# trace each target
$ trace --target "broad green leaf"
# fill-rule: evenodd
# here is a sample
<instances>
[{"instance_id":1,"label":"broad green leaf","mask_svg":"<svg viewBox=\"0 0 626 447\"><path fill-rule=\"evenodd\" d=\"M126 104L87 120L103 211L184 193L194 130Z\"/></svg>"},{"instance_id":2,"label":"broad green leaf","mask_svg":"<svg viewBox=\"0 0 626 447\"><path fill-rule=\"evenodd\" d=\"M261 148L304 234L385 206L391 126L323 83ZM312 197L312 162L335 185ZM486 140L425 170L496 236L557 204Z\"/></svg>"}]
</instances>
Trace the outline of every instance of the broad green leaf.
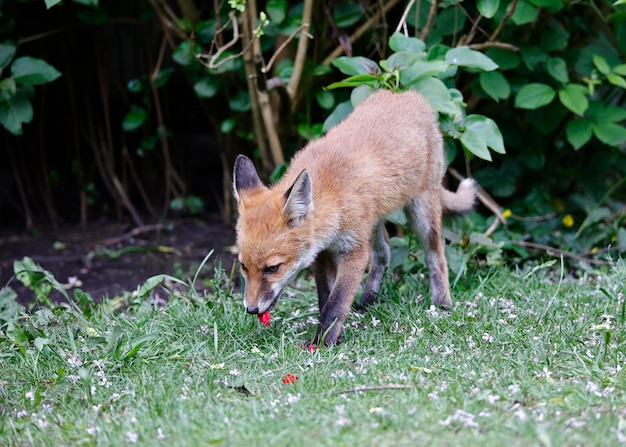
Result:
<instances>
[{"instance_id":1,"label":"broad green leaf","mask_svg":"<svg viewBox=\"0 0 626 447\"><path fill-rule=\"evenodd\" d=\"M608 81L612 84L619 87L624 88L626 88L626 80L621 76L617 75L613 73L608 73L606 76Z\"/></svg>"},{"instance_id":2,"label":"broad green leaf","mask_svg":"<svg viewBox=\"0 0 626 447\"><path fill-rule=\"evenodd\" d=\"M480 13L485 17L489 19L493 17L497 11L500 4L500 0L477 0L477 7Z\"/></svg>"},{"instance_id":3,"label":"broad green leaf","mask_svg":"<svg viewBox=\"0 0 626 447\"><path fill-rule=\"evenodd\" d=\"M537 83L532 83L524 86L518 93L515 99L515 107L519 108L532 110L547 105L554 99L556 92L548 85Z\"/></svg>"},{"instance_id":4,"label":"broad green leaf","mask_svg":"<svg viewBox=\"0 0 626 447\"><path fill-rule=\"evenodd\" d=\"M519 26L530 23L536 20L538 15L537 8L524 0L520 0L517 5L511 19L514 24Z\"/></svg>"},{"instance_id":5,"label":"broad green leaf","mask_svg":"<svg viewBox=\"0 0 626 447\"><path fill-rule=\"evenodd\" d=\"M540 45L542 49L548 52L552 52L566 49L570 35L561 24L555 21L551 21L546 28L541 30L541 36Z\"/></svg>"},{"instance_id":6,"label":"broad green leaf","mask_svg":"<svg viewBox=\"0 0 626 447\"><path fill-rule=\"evenodd\" d=\"M515 52L510 50L506 50L497 48L490 48L484 53L498 65L501 70L506 70L513 69L518 67L520 63L520 56Z\"/></svg>"},{"instance_id":7,"label":"broad green leaf","mask_svg":"<svg viewBox=\"0 0 626 447\"><path fill-rule=\"evenodd\" d=\"M45 0L45 4L47 9L49 9L54 6L62 2L62 0Z\"/></svg>"},{"instance_id":8,"label":"broad green leaf","mask_svg":"<svg viewBox=\"0 0 626 447\"><path fill-rule=\"evenodd\" d=\"M183 66L187 66L196 61L194 54L197 54L201 52L201 49L198 44L195 44L192 52L191 41L183 41L172 53L172 57L174 61Z\"/></svg>"},{"instance_id":9,"label":"broad green leaf","mask_svg":"<svg viewBox=\"0 0 626 447\"><path fill-rule=\"evenodd\" d=\"M589 227L588 226L598 222L603 219L610 216L612 212L608 208L604 207L596 208L591 210L581 225L576 234L575 237L578 238L585 228Z\"/></svg>"},{"instance_id":10,"label":"broad green leaf","mask_svg":"<svg viewBox=\"0 0 626 447\"><path fill-rule=\"evenodd\" d=\"M26 96L18 93L7 101L0 101L0 123L10 132L15 135L22 135L22 124L31 122L33 117L33 109L30 101Z\"/></svg>"},{"instance_id":11,"label":"broad green leaf","mask_svg":"<svg viewBox=\"0 0 626 447\"><path fill-rule=\"evenodd\" d=\"M8 43L0 43L0 70L8 66L15 54L16 50L16 46Z\"/></svg>"},{"instance_id":12,"label":"broad green leaf","mask_svg":"<svg viewBox=\"0 0 626 447\"><path fill-rule=\"evenodd\" d=\"M287 12L287 0L269 0L266 5L266 12L272 24L277 25L281 24L284 20L286 16Z\"/></svg>"},{"instance_id":13,"label":"broad green leaf","mask_svg":"<svg viewBox=\"0 0 626 447\"><path fill-rule=\"evenodd\" d=\"M500 130L494 121L491 119L481 115L468 115L463 122L466 130L470 130L476 133L482 137L488 147L501 154L505 154L503 138Z\"/></svg>"},{"instance_id":14,"label":"broad green leaf","mask_svg":"<svg viewBox=\"0 0 626 447\"><path fill-rule=\"evenodd\" d=\"M87 6L97 7L99 3L99 0L72 0L76 3L78 3Z\"/></svg>"},{"instance_id":15,"label":"broad green leaf","mask_svg":"<svg viewBox=\"0 0 626 447\"><path fill-rule=\"evenodd\" d=\"M613 68L612 72L618 75L625 76L626 76L626 64L621 64L614 67Z\"/></svg>"},{"instance_id":16,"label":"broad green leaf","mask_svg":"<svg viewBox=\"0 0 626 447\"><path fill-rule=\"evenodd\" d=\"M498 67L496 63L483 53L473 50L465 46L459 46L448 51L445 58L445 62L452 64L470 68L475 68L487 71L491 71L497 69Z\"/></svg>"},{"instance_id":17,"label":"broad green leaf","mask_svg":"<svg viewBox=\"0 0 626 447\"><path fill-rule=\"evenodd\" d=\"M503 74L497 71L490 72L482 72L479 77L479 83L483 90L493 99L497 102L501 99L507 99L510 95L511 91L510 86Z\"/></svg>"},{"instance_id":18,"label":"broad green leaf","mask_svg":"<svg viewBox=\"0 0 626 447\"><path fill-rule=\"evenodd\" d=\"M220 125L220 130L222 133L229 134L235 127L237 123L237 120L233 118L231 118L224 120Z\"/></svg>"},{"instance_id":19,"label":"broad green leaf","mask_svg":"<svg viewBox=\"0 0 626 447\"><path fill-rule=\"evenodd\" d=\"M585 118L570 120L567 125L566 132L567 139L572 146L577 150L586 144L591 138L593 134L593 124Z\"/></svg>"},{"instance_id":20,"label":"broad green leaf","mask_svg":"<svg viewBox=\"0 0 626 447\"><path fill-rule=\"evenodd\" d=\"M39 85L51 82L61 76L61 73L59 72L52 66L42 59L33 58L28 56L17 58L11 65L11 73L14 79L18 84Z\"/></svg>"},{"instance_id":21,"label":"broad green leaf","mask_svg":"<svg viewBox=\"0 0 626 447\"><path fill-rule=\"evenodd\" d=\"M3 100L9 101L16 93L17 91L17 85L12 77L8 77L0 81L0 101Z\"/></svg>"},{"instance_id":22,"label":"broad green leaf","mask_svg":"<svg viewBox=\"0 0 626 447\"><path fill-rule=\"evenodd\" d=\"M250 98L248 91L240 90L229 99L229 106L232 111L239 112L247 112L251 109Z\"/></svg>"},{"instance_id":23,"label":"broad green leaf","mask_svg":"<svg viewBox=\"0 0 626 447\"><path fill-rule=\"evenodd\" d=\"M443 61L436 60L434 61L417 61L412 66L400 71L400 81L406 86L410 85L411 83L416 82L427 77L436 76L448 70L449 64Z\"/></svg>"},{"instance_id":24,"label":"broad green leaf","mask_svg":"<svg viewBox=\"0 0 626 447\"><path fill-rule=\"evenodd\" d=\"M363 12L359 3L355 2L337 2L333 4L332 11L332 15L335 23L338 28L343 28L351 26L363 18Z\"/></svg>"},{"instance_id":25,"label":"broad green leaf","mask_svg":"<svg viewBox=\"0 0 626 447\"><path fill-rule=\"evenodd\" d=\"M345 56L336 58L331 63L343 73L349 76L353 76L361 74L365 74L376 75L380 73L380 69L375 62L367 58L359 56L355 57L346 57Z\"/></svg>"},{"instance_id":26,"label":"broad green leaf","mask_svg":"<svg viewBox=\"0 0 626 447\"><path fill-rule=\"evenodd\" d=\"M133 131L137 129L143 125L147 119L148 115L146 109L140 106L132 105L130 111L126 115L122 123L122 129L125 131Z\"/></svg>"},{"instance_id":27,"label":"broad green leaf","mask_svg":"<svg viewBox=\"0 0 626 447\"><path fill-rule=\"evenodd\" d=\"M593 125L593 130L594 134L599 140L608 145L612 146L616 146L620 145L626 141L626 128L622 125L617 124L608 122L609 123L599 123Z\"/></svg>"},{"instance_id":28,"label":"broad green leaf","mask_svg":"<svg viewBox=\"0 0 626 447\"><path fill-rule=\"evenodd\" d=\"M324 109L328 110L334 107L335 103L335 99L333 94L326 90L318 90L316 94L316 98L318 105Z\"/></svg>"},{"instance_id":29,"label":"broad green leaf","mask_svg":"<svg viewBox=\"0 0 626 447\"><path fill-rule=\"evenodd\" d=\"M445 113L452 115L456 115L460 113L460 109L452 100L450 92L443 82L437 78L429 77L421 80L410 85L410 89L417 91L423 95L428 101L431 106L435 111Z\"/></svg>"},{"instance_id":30,"label":"broad green leaf","mask_svg":"<svg viewBox=\"0 0 626 447\"><path fill-rule=\"evenodd\" d=\"M350 96L350 100L351 104L355 107L359 104L371 94L374 89L367 85L360 85L352 90Z\"/></svg>"},{"instance_id":31,"label":"broad green leaf","mask_svg":"<svg viewBox=\"0 0 626 447\"><path fill-rule=\"evenodd\" d=\"M333 127L345 119L352 111L353 107L350 101L345 101L340 103L326 119L323 125L323 132L325 133Z\"/></svg>"},{"instance_id":32,"label":"broad green leaf","mask_svg":"<svg viewBox=\"0 0 626 447\"><path fill-rule=\"evenodd\" d=\"M569 77L566 62L561 58L555 57L557 58L550 58L546 64L546 68L549 74L556 80L563 84L569 83Z\"/></svg>"},{"instance_id":33,"label":"broad green leaf","mask_svg":"<svg viewBox=\"0 0 626 447\"><path fill-rule=\"evenodd\" d=\"M531 3L539 7L552 8L562 8L563 6L563 0L530 0Z\"/></svg>"},{"instance_id":34,"label":"broad green leaf","mask_svg":"<svg viewBox=\"0 0 626 447\"><path fill-rule=\"evenodd\" d=\"M467 129L460 137L460 141L465 149L476 156L480 158L488 161L492 161L491 153L488 150L486 142L481 134L471 129Z\"/></svg>"},{"instance_id":35,"label":"broad green leaf","mask_svg":"<svg viewBox=\"0 0 626 447\"><path fill-rule=\"evenodd\" d=\"M395 52L401 52L401 51L419 54L424 52L425 48L425 43L419 39L412 37L408 37L401 33L395 32L389 39L389 47Z\"/></svg>"},{"instance_id":36,"label":"broad green leaf","mask_svg":"<svg viewBox=\"0 0 626 447\"><path fill-rule=\"evenodd\" d=\"M605 106L603 102L599 101L591 101L589 107L588 114L588 118L595 123L603 123L610 122L614 123L626 120L626 108L615 106Z\"/></svg>"},{"instance_id":37,"label":"broad green leaf","mask_svg":"<svg viewBox=\"0 0 626 447\"><path fill-rule=\"evenodd\" d=\"M386 61L386 70L391 71L396 69L400 70L404 70L410 67L414 64L420 61L424 61L424 55L404 51L400 51L392 54Z\"/></svg>"},{"instance_id":38,"label":"broad green leaf","mask_svg":"<svg viewBox=\"0 0 626 447\"><path fill-rule=\"evenodd\" d=\"M597 54L594 54L592 58L594 65L598 70L598 71L604 75L606 75L611 72L611 69L605 58Z\"/></svg>"},{"instance_id":39,"label":"broad green leaf","mask_svg":"<svg viewBox=\"0 0 626 447\"><path fill-rule=\"evenodd\" d=\"M520 51L522 60L529 70L533 71L538 64L544 63L548 61L549 57L548 53L536 46L523 46Z\"/></svg>"},{"instance_id":40,"label":"broad green leaf","mask_svg":"<svg viewBox=\"0 0 626 447\"><path fill-rule=\"evenodd\" d=\"M582 116L588 108L589 104L587 99L588 89L581 85L577 84L569 84L559 90L558 94L560 102L568 109L577 115Z\"/></svg>"},{"instance_id":41,"label":"broad green leaf","mask_svg":"<svg viewBox=\"0 0 626 447\"><path fill-rule=\"evenodd\" d=\"M198 97L203 98L209 98L214 97L218 90L218 84L214 77L204 77L199 81L194 84L194 90Z\"/></svg>"}]
</instances>

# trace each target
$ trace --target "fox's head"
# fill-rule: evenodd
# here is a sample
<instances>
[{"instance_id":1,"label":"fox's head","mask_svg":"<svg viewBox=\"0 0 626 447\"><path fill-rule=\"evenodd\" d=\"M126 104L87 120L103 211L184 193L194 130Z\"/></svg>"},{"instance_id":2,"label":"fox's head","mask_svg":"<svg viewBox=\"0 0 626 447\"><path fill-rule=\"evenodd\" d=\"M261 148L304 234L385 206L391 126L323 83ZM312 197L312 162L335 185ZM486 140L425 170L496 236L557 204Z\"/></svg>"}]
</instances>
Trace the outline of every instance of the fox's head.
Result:
<instances>
[{"instance_id":1,"label":"fox's head","mask_svg":"<svg viewBox=\"0 0 626 447\"><path fill-rule=\"evenodd\" d=\"M306 170L302 171L297 178L288 188L278 184L268 189L261 181L251 160L240 154L235 161L233 179L234 195L238 205L237 242L239 253L238 258L245 281L243 299L247 312L253 314L260 314L273 308L286 285L304 268L310 265L314 257L312 217L313 213L312 187L310 175Z\"/></svg>"}]
</instances>

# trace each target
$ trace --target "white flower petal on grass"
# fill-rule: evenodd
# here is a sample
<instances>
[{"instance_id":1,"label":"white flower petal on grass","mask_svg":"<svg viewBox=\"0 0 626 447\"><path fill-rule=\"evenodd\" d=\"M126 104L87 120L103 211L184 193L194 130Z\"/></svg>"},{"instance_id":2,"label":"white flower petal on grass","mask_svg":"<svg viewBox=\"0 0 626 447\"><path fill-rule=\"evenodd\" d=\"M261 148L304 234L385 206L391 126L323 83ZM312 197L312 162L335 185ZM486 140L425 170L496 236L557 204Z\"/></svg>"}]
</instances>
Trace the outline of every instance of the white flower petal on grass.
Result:
<instances>
[{"instance_id":1,"label":"white flower petal on grass","mask_svg":"<svg viewBox=\"0 0 626 447\"><path fill-rule=\"evenodd\" d=\"M137 443L138 441L138 434L135 432L134 432L128 431L130 432L126 432L126 434L125 439L127 443Z\"/></svg>"}]
</instances>

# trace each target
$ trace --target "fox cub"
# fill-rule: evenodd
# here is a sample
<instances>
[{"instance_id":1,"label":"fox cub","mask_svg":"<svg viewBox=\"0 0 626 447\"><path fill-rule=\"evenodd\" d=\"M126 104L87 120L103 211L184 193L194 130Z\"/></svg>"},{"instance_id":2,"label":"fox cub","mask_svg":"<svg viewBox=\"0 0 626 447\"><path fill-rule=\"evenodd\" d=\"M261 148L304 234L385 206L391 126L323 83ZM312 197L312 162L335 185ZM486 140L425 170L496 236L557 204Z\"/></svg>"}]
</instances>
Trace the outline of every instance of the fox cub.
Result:
<instances>
[{"instance_id":1,"label":"fox cub","mask_svg":"<svg viewBox=\"0 0 626 447\"><path fill-rule=\"evenodd\" d=\"M402 207L425 251L433 304L443 308L451 308L447 263L441 238L441 221L443 211L459 213L469 211L473 206L477 190L472 179L463 180L454 194L441 186L445 168L442 138L436 117L425 99L416 92L393 93L385 90L372 93L342 122L295 154L283 179L267 188L260 179L251 160L240 154L235 161L233 186L239 214L237 225L238 258L246 282L243 299L247 313L261 314L273 308L286 285L304 268L312 266L318 292L320 319L313 344L333 345L339 341L343 325L362 281L369 260L369 273L359 306L365 306L375 301L390 257L388 238L384 225L384 215Z\"/></svg>"}]
</instances>

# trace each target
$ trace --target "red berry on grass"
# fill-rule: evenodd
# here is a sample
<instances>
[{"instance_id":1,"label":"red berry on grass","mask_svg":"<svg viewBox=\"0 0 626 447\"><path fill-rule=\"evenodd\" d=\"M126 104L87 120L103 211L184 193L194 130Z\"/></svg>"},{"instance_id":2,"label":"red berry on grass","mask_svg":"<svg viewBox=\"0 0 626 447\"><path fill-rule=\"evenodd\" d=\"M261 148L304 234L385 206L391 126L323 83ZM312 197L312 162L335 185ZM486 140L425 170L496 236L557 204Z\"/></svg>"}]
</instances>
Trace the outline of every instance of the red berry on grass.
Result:
<instances>
[{"instance_id":1,"label":"red berry on grass","mask_svg":"<svg viewBox=\"0 0 626 447\"><path fill-rule=\"evenodd\" d=\"M294 384L300 378L292 374L288 373L283 377L282 382L285 384Z\"/></svg>"}]
</instances>

